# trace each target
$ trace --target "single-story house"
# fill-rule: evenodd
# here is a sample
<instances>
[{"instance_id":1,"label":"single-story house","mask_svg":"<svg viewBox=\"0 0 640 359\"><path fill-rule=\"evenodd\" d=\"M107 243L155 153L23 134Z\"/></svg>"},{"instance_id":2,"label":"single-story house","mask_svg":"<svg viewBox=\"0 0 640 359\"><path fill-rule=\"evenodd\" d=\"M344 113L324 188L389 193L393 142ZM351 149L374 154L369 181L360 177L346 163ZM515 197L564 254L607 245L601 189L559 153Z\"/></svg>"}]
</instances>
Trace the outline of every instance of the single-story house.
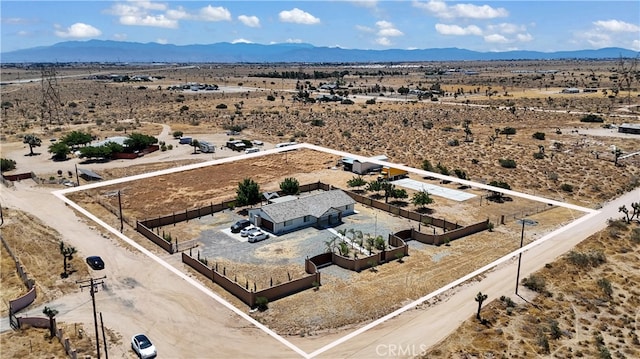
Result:
<instances>
[{"instance_id":1,"label":"single-story house","mask_svg":"<svg viewBox=\"0 0 640 359\"><path fill-rule=\"evenodd\" d=\"M341 190L331 190L302 197L288 196L278 198L276 202L265 205L260 208L249 209L249 219L255 226L263 228L275 234L279 234L295 230L312 226L319 228L323 228L335 225L341 223L342 217L354 213L355 200Z\"/></svg>"}]
</instances>

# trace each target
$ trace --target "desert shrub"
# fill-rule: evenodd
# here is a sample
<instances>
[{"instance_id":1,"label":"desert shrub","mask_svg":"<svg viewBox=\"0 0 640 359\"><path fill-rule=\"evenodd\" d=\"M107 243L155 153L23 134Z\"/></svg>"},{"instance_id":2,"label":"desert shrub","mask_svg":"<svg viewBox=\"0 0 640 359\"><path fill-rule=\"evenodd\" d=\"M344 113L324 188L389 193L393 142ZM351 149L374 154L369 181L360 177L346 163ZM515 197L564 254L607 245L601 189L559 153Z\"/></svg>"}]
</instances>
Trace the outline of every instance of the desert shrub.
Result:
<instances>
[{"instance_id":1,"label":"desert shrub","mask_svg":"<svg viewBox=\"0 0 640 359\"><path fill-rule=\"evenodd\" d=\"M454 139L449 141L448 140L448 145L451 146L459 146L459 141L458 139Z\"/></svg>"},{"instance_id":2,"label":"desert shrub","mask_svg":"<svg viewBox=\"0 0 640 359\"><path fill-rule=\"evenodd\" d=\"M536 292L542 293L545 289L546 285L544 278L538 275L534 274L533 274L528 277L529 278L525 278L522 280L522 284L527 288Z\"/></svg>"},{"instance_id":3,"label":"desert shrub","mask_svg":"<svg viewBox=\"0 0 640 359\"><path fill-rule=\"evenodd\" d=\"M351 134L350 131L346 130L342 132L342 135L346 138L351 138Z\"/></svg>"},{"instance_id":4,"label":"desert shrub","mask_svg":"<svg viewBox=\"0 0 640 359\"><path fill-rule=\"evenodd\" d=\"M14 160L10 159L1 158L0 161L0 170L3 172L12 170L16 168L16 163Z\"/></svg>"},{"instance_id":5,"label":"desert shrub","mask_svg":"<svg viewBox=\"0 0 640 359\"><path fill-rule=\"evenodd\" d=\"M500 297L500 299L507 307L511 307L512 308L516 306L516 303L509 297L507 297L503 295L503 296Z\"/></svg>"},{"instance_id":6,"label":"desert shrub","mask_svg":"<svg viewBox=\"0 0 640 359\"><path fill-rule=\"evenodd\" d=\"M569 193L573 192L573 187L572 185L567 183L563 183L560 187L564 192L568 192Z\"/></svg>"},{"instance_id":7,"label":"desert shrub","mask_svg":"<svg viewBox=\"0 0 640 359\"><path fill-rule=\"evenodd\" d=\"M544 159L545 157L544 153L540 152L537 152L533 153L533 158L536 159Z\"/></svg>"},{"instance_id":8,"label":"desert shrub","mask_svg":"<svg viewBox=\"0 0 640 359\"><path fill-rule=\"evenodd\" d=\"M259 311L264 311L268 309L268 300L267 298L262 296L258 296L256 299L256 305Z\"/></svg>"},{"instance_id":9,"label":"desert shrub","mask_svg":"<svg viewBox=\"0 0 640 359\"><path fill-rule=\"evenodd\" d=\"M275 101L275 96L271 95L267 95L267 98L265 98L269 101Z\"/></svg>"},{"instance_id":10,"label":"desert shrub","mask_svg":"<svg viewBox=\"0 0 640 359\"><path fill-rule=\"evenodd\" d=\"M608 228L612 229L622 230L626 230L628 225L625 219L613 219L611 218L607 220L607 222Z\"/></svg>"},{"instance_id":11,"label":"desert shrub","mask_svg":"<svg viewBox=\"0 0 640 359\"><path fill-rule=\"evenodd\" d=\"M365 104L370 105L372 105L376 103L375 98L372 98L367 100L366 99Z\"/></svg>"},{"instance_id":12,"label":"desert shrub","mask_svg":"<svg viewBox=\"0 0 640 359\"><path fill-rule=\"evenodd\" d=\"M557 321L552 319L550 322L549 330L551 338L555 339L556 340L561 338L562 336L562 332Z\"/></svg>"},{"instance_id":13,"label":"desert shrub","mask_svg":"<svg viewBox=\"0 0 640 359\"><path fill-rule=\"evenodd\" d=\"M313 119L311 122L311 124L312 126L321 127L325 125L324 121L321 119Z\"/></svg>"},{"instance_id":14,"label":"desert shrub","mask_svg":"<svg viewBox=\"0 0 640 359\"><path fill-rule=\"evenodd\" d=\"M216 109L226 109L229 107L226 104L222 103L217 105L216 104Z\"/></svg>"},{"instance_id":15,"label":"desert shrub","mask_svg":"<svg viewBox=\"0 0 640 359\"><path fill-rule=\"evenodd\" d=\"M600 278L597 282L598 287L602 290L605 295L610 298L611 297L613 293L613 289L611 283L608 279L604 278Z\"/></svg>"},{"instance_id":16,"label":"desert shrub","mask_svg":"<svg viewBox=\"0 0 640 359\"><path fill-rule=\"evenodd\" d=\"M173 138L178 139L183 136L184 133L181 131L174 131L172 134Z\"/></svg>"},{"instance_id":17,"label":"desert shrub","mask_svg":"<svg viewBox=\"0 0 640 359\"><path fill-rule=\"evenodd\" d=\"M344 99L339 103L344 104L350 105L355 103L354 102L354 101L350 99Z\"/></svg>"},{"instance_id":18,"label":"desert shrub","mask_svg":"<svg viewBox=\"0 0 640 359\"><path fill-rule=\"evenodd\" d=\"M536 132L531 136L535 139L541 140L545 140L545 133L541 132Z\"/></svg>"},{"instance_id":19,"label":"desert shrub","mask_svg":"<svg viewBox=\"0 0 640 359\"><path fill-rule=\"evenodd\" d=\"M586 253L574 251L570 251L567 255L567 258L569 262L576 266L583 267L589 266L596 267L601 264L606 262L606 258L605 253L599 250L596 250Z\"/></svg>"},{"instance_id":20,"label":"desert shrub","mask_svg":"<svg viewBox=\"0 0 640 359\"><path fill-rule=\"evenodd\" d=\"M500 165L504 168L516 168L517 166L515 160L511 159L499 159L499 161Z\"/></svg>"},{"instance_id":21,"label":"desert shrub","mask_svg":"<svg viewBox=\"0 0 640 359\"><path fill-rule=\"evenodd\" d=\"M510 135L515 135L517 131L516 130L515 128L511 127L504 127L500 132L501 134Z\"/></svg>"},{"instance_id":22,"label":"desert shrub","mask_svg":"<svg viewBox=\"0 0 640 359\"><path fill-rule=\"evenodd\" d=\"M467 175L465 171L459 169L455 169L454 172L457 177L464 180L468 179Z\"/></svg>"},{"instance_id":23,"label":"desert shrub","mask_svg":"<svg viewBox=\"0 0 640 359\"><path fill-rule=\"evenodd\" d=\"M537 344L540 346L543 353L546 354L550 353L550 348L549 341L546 335L542 329L540 330L539 330L536 338Z\"/></svg>"},{"instance_id":24,"label":"desert shrub","mask_svg":"<svg viewBox=\"0 0 640 359\"><path fill-rule=\"evenodd\" d=\"M423 128L426 129L432 129L433 127L433 122L429 121L424 121L423 124Z\"/></svg>"},{"instance_id":25,"label":"desert shrub","mask_svg":"<svg viewBox=\"0 0 640 359\"><path fill-rule=\"evenodd\" d=\"M632 241L636 243L640 243L640 228L634 228L631 233L630 238Z\"/></svg>"},{"instance_id":26,"label":"desert shrub","mask_svg":"<svg viewBox=\"0 0 640 359\"><path fill-rule=\"evenodd\" d=\"M593 114L589 114L584 116L580 119L580 122L595 123L603 123L604 121L605 120L601 117Z\"/></svg>"}]
</instances>

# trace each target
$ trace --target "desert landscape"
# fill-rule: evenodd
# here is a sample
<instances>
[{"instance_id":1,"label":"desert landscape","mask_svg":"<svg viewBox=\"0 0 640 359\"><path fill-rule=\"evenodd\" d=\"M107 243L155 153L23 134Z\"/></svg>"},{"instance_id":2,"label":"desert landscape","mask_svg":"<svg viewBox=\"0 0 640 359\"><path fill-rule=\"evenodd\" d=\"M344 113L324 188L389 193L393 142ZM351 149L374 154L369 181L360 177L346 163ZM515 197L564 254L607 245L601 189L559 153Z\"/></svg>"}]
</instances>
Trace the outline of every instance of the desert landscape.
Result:
<instances>
[{"instance_id":1,"label":"desert landscape","mask_svg":"<svg viewBox=\"0 0 640 359\"><path fill-rule=\"evenodd\" d=\"M45 72L36 67L3 67L2 88L2 159L14 161L16 166L2 175L30 172L49 183L36 184L24 179L11 188L2 186L3 238L13 245L39 287L35 306L79 300L77 281L91 274L82 260L103 245L81 239L66 222L84 227L109 244L111 286L123 289L141 277L117 259L123 252L128 261L140 256L137 250L78 213L61 223L42 209L25 199L43 197L64 187L63 180L87 184L91 182L73 176L75 165L93 170L108 180L239 155L223 146L231 138L263 142L266 149L287 141L304 142L363 156L385 155L393 162L483 184L503 182L516 191L597 210L623 194L628 206L640 200L640 155L640 135L619 133L616 126L640 120L637 83L624 87L625 65L621 60L601 61L552 61L429 63L392 67L324 66L209 65L157 68L79 65L54 68L56 77L41 78ZM637 356L637 296L631 283L637 283L638 222L613 220L605 228L554 261L529 264L531 272L521 278L543 277L547 287L537 291L521 286L521 297L492 291L481 313L484 321L473 319L475 312L459 313L461 328L444 340L447 332L428 340L439 342L410 352L377 352L377 356L426 357L551 356L574 357ZM430 208L435 215L466 223L489 218L496 227L443 247L413 248L409 258L360 273L355 281L328 274L320 290L303 292L271 303L269 309L251 316L308 353L515 250L519 247L520 226L516 219L525 216L540 224L527 232L526 245L584 215L576 211L517 200L503 203L461 204L439 198ZM340 169L340 157L302 150L234 162L74 193L69 197L115 229L120 220L107 209L116 206L116 198L107 194L123 190L123 214L135 221L232 198L239 181L250 176L264 189L275 190L282 179L295 176L301 184L320 180L344 188L354 174ZM65 161L52 161L48 147L75 130L89 133L97 140L136 133L153 136L172 147L131 160L88 161L71 154ZM7 301L24 290L2 247L2 314L8 315ZM28 330L2 334L2 352L19 354L31 340L42 340L43 333ZM125 324L108 320L109 346L115 355L131 356ZM57 247L61 239L80 249L70 266L76 271L67 280L59 277L62 259ZM212 141L222 149L207 155L188 145L180 145L173 134L177 131L196 139ZM127 226L123 233L175 266L182 265ZM59 320L66 326L93 327L89 314L60 313ZM241 333L230 342L237 343L258 331L249 324L232 323L231 314L224 314L226 325ZM293 244L265 247L265 258L285 257L299 250ZM321 79L265 77L270 73L286 72L334 74ZM452 289L450 293L420 305L415 312L437 307L463 289ZM242 303L214 284L204 283L210 290L247 313ZM80 355L96 355L86 338L74 338ZM216 90L175 88L176 84L216 84ZM42 140L32 156L24 138L33 134ZM190 349L175 343L162 349L172 357ZM178 236L194 236L194 229L182 224L171 230ZM359 351L332 352L330 347L326 357L360 357ZM136 295L112 290L108 297L135 301ZM241 274L256 270L256 266L230 262ZM597 88L595 92L563 93L563 88ZM590 257L597 250L599 262L577 263L575 258ZM117 82L99 75L127 75L128 81ZM171 296L177 303L189 302L187 292ZM224 348L219 355L227 358L243 351ZM265 264L257 267L266 278L275 269ZM390 282L389 291L373 290L379 282ZM282 347L262 356L283 357ZM351 101L324 101L321 96L335 96ZM365 303L351 302L359 294L371 299ZM482 285L482 276L463 286ZM379 217L402 228L397 219ZM59 356L46 350L34 356ZM191 315L208 302L202 298ZM334 90L321 89L326 84L338 84ZM489 192L471 188L481 198ZM342 315L332 315L338 302ZM400 323L411 311L393 319ZM324 315L308 316L311 308ZM171 343L169 333L157 335ZM428 96L407 90L430 91ZM197 274L184 269L188 275L199 280ZM160 273L149 278L162 282ZM302 267L289 266L287 270L300 271ZM456 189L456 184L438 184ZM508 220L498 224L501 214ZM183 326L191 316L180 319ZM170 307L157 301L159 308Z\"/></svg>"}]
</instances>

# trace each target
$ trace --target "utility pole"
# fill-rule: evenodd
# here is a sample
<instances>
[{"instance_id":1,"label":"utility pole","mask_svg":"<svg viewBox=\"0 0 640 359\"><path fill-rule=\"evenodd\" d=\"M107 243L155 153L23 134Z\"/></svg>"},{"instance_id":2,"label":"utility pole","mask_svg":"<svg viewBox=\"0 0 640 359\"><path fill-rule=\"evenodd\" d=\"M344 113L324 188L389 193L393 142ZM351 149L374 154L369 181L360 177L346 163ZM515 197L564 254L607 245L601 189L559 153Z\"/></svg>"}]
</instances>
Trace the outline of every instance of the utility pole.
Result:
<instances>
[{"instance_id":1,"label":"utility pole","mask_svg":"<svg viewBox=\"0 0 640 359\"><path fill-rule=\"evenodd\" d=\"M105 358L108 359L108 345L107 340L105 335L103 319L102 314L102 312L100 312L100 320L102 333L104 348L105 354Z\"/></svg>"},{"instance_id":2,"label":"utility pole","mask_svg":"<svg viewBox=\"0 0 640 359\"><path fill-rule=\"evenodd\" d=\"M517 271L516 283L515 294L518 295L518 291L520 272L521 264L522 252L520 252L519 255ZM523 246L524 232L525 220L524 218L521 219L522 225L521 235L520 250Z\"/></svg>"},{"instance_id":3,"label":"utility pole","mask_svg":"<svg viewBox=\"0 0 640 359\"><path fill-rule=\"evenodd\" d=\"M118 193L119 215L120 213L120 231L122 234L123 230L123 216L122 209L121 196L121 192L119 189Z\"/></svg>"},{"instance_id":4,"label":"utility pole","mask_svg":"<svg viewBox=\"0 0 640 359\"><path fill-rule=\"evenodd\" d=\"M98 329L98 325L96 309L95 298L95 294L97 290L96 286L99 284L104 285L103 279L107 278L105 276L98 278L91 278L87 280L76 281L76 283L80 285L81 291L83 288L90 287L90 293L92 300L93 311L94 323L96 339L96 344L97 358L100 359L100 338Z\"/></svg>"}]
</instances>

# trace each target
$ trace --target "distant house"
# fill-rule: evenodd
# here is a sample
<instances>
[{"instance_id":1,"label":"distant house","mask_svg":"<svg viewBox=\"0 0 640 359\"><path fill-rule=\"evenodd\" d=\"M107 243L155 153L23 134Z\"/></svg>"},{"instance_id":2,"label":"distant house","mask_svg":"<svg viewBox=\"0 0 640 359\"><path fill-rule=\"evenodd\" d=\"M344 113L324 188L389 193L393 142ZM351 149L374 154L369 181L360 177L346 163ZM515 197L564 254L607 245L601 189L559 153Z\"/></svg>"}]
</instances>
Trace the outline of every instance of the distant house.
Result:
<instances>
[{"instance_id":1,"label":"distant house","mask_svg":"<svg viewBox=\"0 0 640 359\"><path fill-rule=\"evenodd\" d=\"M562 93L567 94L575 94L580 92L581 91L577 88L566 88L562 90Z\"/></svg>"},{"instance_id":2,"label":"distant house","mask_svg":"<svg viewBox=\"0 0 640 359\"><path fill-rule=\"evenodd\" d=\"M618 132L620 133L639 134L640 134L640 124L634 124L624 123L618 127Z\"/></svg>"},{"instance_id":3,"label":"distant house","mask_svg":"<svg viewBox=\"0 0 640 359\"><path fill-rule=\"evenodd\" d=\"M343 165L343 169L357 174L366 174L370 172L379 171L381 170L383 166L375 163L366 161L362 162L356 159L348 158L343 158L341 161ZM388 161L388 157L384 155L377 155L379 156L370 157L370 159L380 161Z\"/></svg>"},{"instance_id":4,"label":"distant house","mask_svg":"<svg viewBox=\"0 0 640 359\"><path fill-rule=\"evenodd\" d=\"M256 226L261 227L275 234L279 234L303 228L314 226L318 228L329 227L341 223L343 217L354 212L355 201L342 190L332 190L302 197L290 196L271 198L271 203L258 208L249 210L249 220Z\"/></svg>"}]
</instances>

